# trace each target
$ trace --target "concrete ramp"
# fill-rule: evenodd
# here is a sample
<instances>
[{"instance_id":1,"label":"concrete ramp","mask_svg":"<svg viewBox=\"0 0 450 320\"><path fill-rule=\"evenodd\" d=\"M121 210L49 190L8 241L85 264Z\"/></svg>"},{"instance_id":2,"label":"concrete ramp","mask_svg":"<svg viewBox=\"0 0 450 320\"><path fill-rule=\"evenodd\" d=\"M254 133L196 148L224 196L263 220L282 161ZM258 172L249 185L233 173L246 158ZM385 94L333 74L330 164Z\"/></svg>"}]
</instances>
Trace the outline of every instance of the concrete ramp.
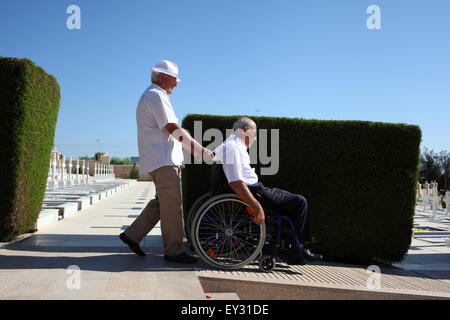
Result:
<instances>
[{"instance_id":1,"label":"concrete ramp","mask_svg":"<svg viewBox=\"0 0 450 320\"><path fill-rule=\"evenodd\" d=\"M321 262L302 266L289 266L285 264L279 264L273 273L265 273L260 271L257 265L249 265L239 271L227 271L205 268L197 269L197 275L205 292L234 292L243 300L249 299L253 300L276 299L290 300L309 299L313 300L332 299L346 300L351 299L384 299L388 300L397 299L450 299L450 284L443 281L425 278L415 273L390 267L380 269L381 273L377 274L367 270L366 266L346 265L334 263Z\"/></svg>"}]
</instances>

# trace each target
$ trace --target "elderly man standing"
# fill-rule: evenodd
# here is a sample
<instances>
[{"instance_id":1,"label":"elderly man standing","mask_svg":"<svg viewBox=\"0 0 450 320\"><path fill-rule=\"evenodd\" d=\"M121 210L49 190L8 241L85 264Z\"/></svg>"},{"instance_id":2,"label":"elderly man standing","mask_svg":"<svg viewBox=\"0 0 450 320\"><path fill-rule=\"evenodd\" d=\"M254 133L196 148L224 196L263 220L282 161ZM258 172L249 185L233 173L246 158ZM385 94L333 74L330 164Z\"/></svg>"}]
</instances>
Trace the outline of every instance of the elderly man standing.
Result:
<instances>
[{"instance_id":1,"label":"elderly man standing","mask_svg":"<svg viewBox=\"0 0 450 320\"><path fill-rule=\"evenodd\" d=\"M282 189L266 187L259 181L254 169L250 167L250 158L247 151L256 140L257 131L257 127L254 121L247 117L242 117L235 122L233 126L234 133L221 145L214 150L215 154L215 159L222 163L223 170L231 188L254 212L254 222L261 225L265 219L265 213L260 203L257 201L252 192L257 192L268 202L281 213L290 217L293 222L299 239L302 244L312 240L309 229L308 216L308 208L306 199L300 195L291 193ZM303 264L307 261L314 261L321 260L322 256L302 247L301 250L292 253L287 259L287 263L292 265Z\"/></svg>"},{"instance_id":2,"label":"elderly man standing","mask_svg":"<svg viewBox=\"0 0 450 320\"><path fill-rule=\"evenodd\" d=\"M118 237L129 246L132 251L141 256L145 256L145 252L140 248L139 243L160 220L164 249L164 256L166 260L184 263L194 263L197 259L185 253L183 247L183 237L184 233L181 203L180 169L183 164L183 147L190 152L198 159L212 159L213 154L198 143L182 128L178 125L178 121L168 95L171 94L179 81L178 74L178 66L173 62L166 60L160 60L152 69L152 85L145 90L140 99L136 113L140 167L140 172L149 173L155 183L156 191L156 198L150 201L136 220Z\"/></svg>"}]
</instances>

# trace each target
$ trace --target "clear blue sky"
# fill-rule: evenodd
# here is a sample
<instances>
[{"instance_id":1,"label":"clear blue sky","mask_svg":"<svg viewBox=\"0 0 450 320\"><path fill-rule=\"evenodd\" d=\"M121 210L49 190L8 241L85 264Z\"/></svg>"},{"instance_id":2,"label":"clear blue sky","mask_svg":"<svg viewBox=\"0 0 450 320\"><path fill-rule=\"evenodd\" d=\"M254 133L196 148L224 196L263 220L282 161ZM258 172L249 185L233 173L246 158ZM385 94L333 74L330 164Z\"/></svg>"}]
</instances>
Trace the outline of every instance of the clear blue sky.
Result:
<instances>
[{"instance_id":1,"label":"clear blue sky","mask_svg":"<svg viewBox=\"0 0 450 320\"><path fill-rule=\"evenodd\" d=\"M116 1L112 0L38 0L1 0L0 5L0 56L27 57L56 77L61 87L61 102L55 137L55 145L68 156L94 155L98 148L114 156L125 157L138 155L135 113L138 99L150 82L150 69L159 59L170 59L179 65L181 82L170 97L179 120L189 113L202 113L224 115L256 114L266 116L278 116L333 120L362 120L416 124L423 130L422 147L450 151L450 0L415 1L345 0L316 1L286 0L189 0L154 1L150 0ZM66 8L73 3L81 7L81 30L68 30ZM377 4L381 10L381 30L369 30L366 25L368 5Z\"/></svg>"}]
</instances>

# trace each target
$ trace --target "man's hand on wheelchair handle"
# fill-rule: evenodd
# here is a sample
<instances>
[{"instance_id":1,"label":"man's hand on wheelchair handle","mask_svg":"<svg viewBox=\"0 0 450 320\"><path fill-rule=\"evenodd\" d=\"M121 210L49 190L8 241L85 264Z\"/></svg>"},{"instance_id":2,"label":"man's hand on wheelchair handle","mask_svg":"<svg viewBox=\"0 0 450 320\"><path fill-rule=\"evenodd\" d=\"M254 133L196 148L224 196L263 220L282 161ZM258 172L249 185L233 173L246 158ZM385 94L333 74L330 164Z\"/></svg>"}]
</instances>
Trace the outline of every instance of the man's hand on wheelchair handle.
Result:
<instances>
[{"instance_id":1,"label":"man's hand on wheelchair handle","mask_svg":"<svg viewBox=\"0 0 450 320\"><path fill-rule=\"evenodd\" d=\"M215 157L215 154L213 152L206 148L203 148L202 160L205 162L210 161Z\"/></svg>"}]
</instances>

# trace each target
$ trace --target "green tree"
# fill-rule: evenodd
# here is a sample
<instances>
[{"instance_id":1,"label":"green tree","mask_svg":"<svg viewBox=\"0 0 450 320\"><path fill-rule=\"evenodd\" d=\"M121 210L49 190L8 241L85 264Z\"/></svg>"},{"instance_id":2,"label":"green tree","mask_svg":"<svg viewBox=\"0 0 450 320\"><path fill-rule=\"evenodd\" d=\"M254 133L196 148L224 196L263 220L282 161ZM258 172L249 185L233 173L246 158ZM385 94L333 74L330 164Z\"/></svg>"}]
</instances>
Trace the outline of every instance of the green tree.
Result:
<instances>
[{"instance_id":1,"label":"green tree","mask_svg":"<svg viewBox=\"0 0 450 320\"><path fill-rule=\"evenodd\" d=\"M95 153L95 157L94 155L96 161L99 161L101 156L105 153L103 152L99 152Z\"/></svg>"},{"instance_id":2,"label":"green tree","mask_svg":"<svg viewBox=\"0 0 450 320\"><path fill-rule=\"evenodd\" d=\"M439 155L441 168L442 170L442 174L439 180L438 179L439 189L445 191L449 190L450 178L450 153L449 153L445 150L446 151L441 151Z\"/></svg>"},{"instance_id":3,"label":"green tree","mask_svg":"<svg viewBox=\"0 0 450 320\"><path fill-rule=\"evenodd\" d=\"M446 150L438 153L425 148L421 154L420 163L420 171L419 182L422 183L434 181L438 182L438 186L439 190L448 190L450 182L450 154Z\"/></svg>"},{"instance_id":4,"label":"green tree","mask_svg":"<svg viewBox=\"0 0 450 320\"><path fill-rule=\"evenodd\" d=\"M130 179L138 179L139 175L139 170L137 168L135 163L134 163L129 175Z\"/></svg>"},{"instance_id":5,"label":"green tree","mask_svg":"<svg viewBox=\"0 0 450 320\"><path fill-rule=\"evenodd\" d=\"M420 162L420 175L419 182L422 183L434 181L439 181L441 174L440 158L438 154L433 151L432 149L430 150L425 147L421 155Z\"/></svg>"},{"instance_id":6,"label":"green tree","mask_svg":"<svg viewBox=\"0 0 450 320\"><path fill-rule=\"evenodd\" d=\"M123 159L116 157L112 157L110 163L110 164L115 165L131 165L132 163L132 162L130 158L123 158Z\"/></svg>"}]
</instances>

